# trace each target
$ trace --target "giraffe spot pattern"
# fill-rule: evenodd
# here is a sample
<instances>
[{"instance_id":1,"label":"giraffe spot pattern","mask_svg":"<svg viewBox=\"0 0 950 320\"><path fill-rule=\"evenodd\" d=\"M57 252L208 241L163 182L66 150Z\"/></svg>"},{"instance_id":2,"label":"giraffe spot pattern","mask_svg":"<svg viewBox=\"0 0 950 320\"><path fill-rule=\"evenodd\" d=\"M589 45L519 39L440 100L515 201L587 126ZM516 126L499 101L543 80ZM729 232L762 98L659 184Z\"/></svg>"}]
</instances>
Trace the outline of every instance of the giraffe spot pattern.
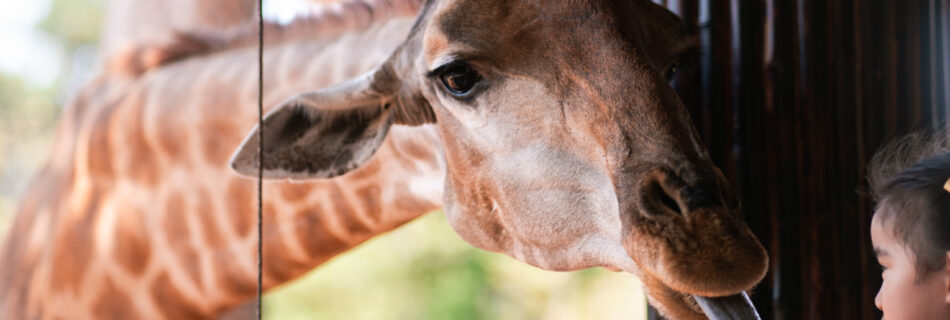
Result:
<instances>
[{"instance_id":1,"label":"giraffe spot pattern","mask_svg":"<svg viewBox=\"0 0 950 320\"><path fill-rule=\"evenodd\" d=\"M334 210L333 214L340 218L344 226L346 234L352 239L361 239L370 236L373 232L366 224L359 220L354 216L359 213L352 208L351 204L345 196L335 180L330 184L329 193L329 199L333 204Z\"/></svg>"},{"instance_id":2,"label":"giraffe spot pattern","mask_svg":"<svg viewBox=\"0 0 950 320\"><path fill-rule=\"evenodd\" d=\"M257 289L256 279L255 275L249 274L242 274L239 268L235 267L221 268L215 269L214 275L216 287L221 289L225 292L229 293L240 300L246 300L255 294ZM229 261L234 260L232 253L221 250L217 250L212 253L212 258L216 261Z\"/></svg>"},{"instance_id":3,"label":"giraffe spot pattern","mask_svg":"<svg viewBox=\"0 0 950 320\"><path fill-rule=\"evenodd\" d=\"M164 227L168 241L176 241L179 239L188 239L189 235L186 222L184 215L185 205L183 196L180 192L176 192L169 196L165 206Z\"/></svg>"},{"instance_id":4,"label":"giraffe spot pattern","mask_svg":"<svg viewBox=\"0 0 950 320\"><path fill-rule=\"evenodd\" d=\"M361 187L355 191L356 196L360 199L362 204L363 204L364 214L377 224L381 221L383 210L380 202L382 201L380 188L375 182Z\"/></svg>"},{"instance_id":5,"label":"giraffe spot pattern","mask_svg":"<svg viewBox=\"0 0 950 320\"><path fill-rule=\"evenodd\" d=\"M115 259L124 267L134 275L141 275L145 270L151 256L151 251L147 230L143 218L146 214L140 209L129 208L125 209L120 208L118 216L118 225L116 229L116 245L113 254Z\"/></svg>"},{"instance_id":6,"label":"giraffe spot pattern","mask_svg":"<svg viewBox=\"0 0 950 320\"><path fill-rule=\"evenodd\" d=\"M163 272L151 283L151 293L154 299L155 304L158 308L160 313L167 319L179 319L183 320L190 319L201 319L208 318L208 315L203 314L199 308L188 298L182 295L179 289L175 287L167 273Z\"/></svg>"},{"instance_id":7,"label":"giraffe spot pattern","mask_svg":"<svg viewBox=\"0 0 950 320\"><path fill-rule=\"evenodd\" d=\"M160 181L162 174L162 169L157 161L154 150L147 139L144 130L145 126L143 113L144 101L142 94L137 94L128 98L123 106L127 112L123 118L126 127L120 131L125 132L125 146L130 149L126 154L130 156L127 159L126 167L129 171L129 176L138 181L150 187L156 187Z\"/></svg>"},{"instance_id":8,"label":"giraffe spot pattern","mask_svg":"<svg viewBox=\"0 0 950 320\"><path fill-rule=\"evenodd\" d=\"M235 124L225 119L214 118L212 119L206 119L201 127L202 133L202 150L205 162L210 165L217 167L227 167L232 153L237 147L237 143L230 143L232 142L221 137L237 137L241 136L237 127Z\"/></svg>"},{"instance_id":9,"label":"giraffe spot pattern","mask_svg":"<svg viewBox=\"0 0 950 320\"><path fill-rule=\"evenodd\" d=\"M110 137L108 122L111 117L112 112L100 112L97 124L90 126L92 127L88 143L87 153L87 163L90 175L98 179L102 179L111 178L115 176L113 164L112 143Z\"/></svg>"},{"instance_id":10,"label":"giraffe spot pattern","mask_svg":"<svg viewBox=\"0 0 950 320\"><path fill-rule=\"evenodd\" d=\"M56 241L52 241L33 248L28 248L19 244L15 241L4 241L3 246L3 255L0 260L8 268L0 268L0 295L6 296L7 300L0 299L0 310L30 319L40 318L41 310L34 304L29 306L30 298L33 292L45 290L49 288L37 288L30 285L31 281L42 273L37 271L39 264L50 260L40 258L51 251ZM41 222L40 215L52 216L55 220L62 215L61 211L66 198L72 191L72 187L75 180L75 172L72 168L60 169L46 167L24 193L21 206L7 234L7 239L27 239L37 224ZM48 224L37 228L41 232L53 232Z\"/></svg>"},{"instance_id":11,"label":"giraffe spot pattern","mask_svg":"<svg viewBox=\"0 0 950 320\"><path fill-rule=\"evenodd\" d=\"M166 231L166 240L169 246L175 255L179 264L185 271L191 280L196 283L200 283L201 276L200 271L200 257L196 251L191 241L191 236L188 226L188 212L185 211L186 206L182 194L176 192L171 195L168 200L166 206L166 212L164 218L164 228Z\"/></svg>"},{"instance_id":12,"label":"giraffe spot pattern","mask_svg":"<svg viewBox=\"0 0 950 320\"><path fill-rule=\"evenodd\" d=\"M330 232L331 225L327 224L325 215L320 212L309 209L304 209L295 214L294 220L298 222L294 229L297 240L312 258L319 259L324 259L349 248L347 242Z\"/></svg>"},{"instance_id":13,"label":"giraffe spot pattern","mask_svg":"<svg viewBox=\"0 0 950 320\"><path fill-rule=\"evenodd\" d=\"M168 157L170 163L178 165L187 165L191 164L185 151L188 144L187 128L182 125L180 119L170 119L163 124L163 129L158 131L158 144L163 154ZM172 118L175 115L167 115Z\"/></svg>"},{"instance_id":14,"label":"giraffe spot pattern","mask_svg":"<svg viewBox=\"0 0 950 320\"><path fill-rule=\"evenodd\" d=\"M8 254L4 256L2 261L9 266L12 265L15 267L5 268L0 273L0 288L16 288L15 292L8 291L3 297L7 300L0 299L0 309L8 310L12 314L24 315L28 318L39 318L34 314L38 311L34 309L28 309L28 300L33 290L37 290L39 288L32 288L29 284L33 278L37 266L39 253L38 251L27 252L19 247L15 249L12 241L7 241L7 245L4 249Z\"/></svg>"},{"instance_id":15,"label":"giraffe spot pattern","mask_svg":"<svg viewBox=\"0 0 950 320\"><path fill-rule=\"evenodd\" d=\"M138 318L132 303L127 294L115 286L112 281L107 278L103 282L102 290L93 307L93 314L98 319L123 319Z\"/></svg>"},{"instance_id":16,"label":"giraffe spot pattern","mask_svg":"<svg viewBox=\"0 0 950 320\"><path fill-rule=\"evenodd\" d=\"M291 259L292 254L286 244L284 240L279 233L280 229L276 228L266 228L264 236L263 249L264 259L263 272L272 281L280 283L293 279L309 269L308 266L301 261L296 261ZM274 206L270 203L265 203L263 210L265 225L275 225L274 219L276 212Z\"/></svg>"},{"instance_id":17,"label":"giraffe spot pattern","mask_svg":"<svg viewBox=\"0 0 950 320\"><path fill-rule=\"evenodd\" d=\"M253 182L249 180L237 179L232 179L229 183L227 189L227 194L228 216L233 224L234 230L239 237L245 237L249 235L252 230L252 225L256 217L256 208L255 206L256 200L254 196Z\"/></svg>"},{"instance_id":18,"label":"giraffe spot pattern","mask_svg":"<svg viewBox=\"0 0 950 320\"><path fill-rule=\"evenodd\" d=\"M80 284L92 258L92 252L94 219L98 216L99 202L99 193L94 190L89 197L89 202L78 216L78 220L74 223L67 223L61 224L59 230L55 234L60 235L56 238L52 253L52 264L54 268L51 281L54 292L72 288L77 293L80 288ZM65 218L69 218L68 212Z\"/></svg>"},{"instance_id":19,"label":"giraffe spot pattern","mask_svg":"<svg viewBox=\"0 0 950 320\"><path fill-rule=\"evenodd\" d=\"M205 242L208 247L214 247L226 243L220 232L217 221L213 218L216 213L211 194L207 188L202 188L197 191L198 194L195 213L200 221Z\"/></svg>"},{"instance_id":20,"label":"giraffe spot pattern","mask_svg":"<svg viewBox=\"0 0 950 320\"><path fill-rule=\"evenodd\" d=\"M280 185L282 198L287 201L292 203L296 203L307 199L314 186L310 184L298 183L287 183Z\"/></svg>"}]
</instances>

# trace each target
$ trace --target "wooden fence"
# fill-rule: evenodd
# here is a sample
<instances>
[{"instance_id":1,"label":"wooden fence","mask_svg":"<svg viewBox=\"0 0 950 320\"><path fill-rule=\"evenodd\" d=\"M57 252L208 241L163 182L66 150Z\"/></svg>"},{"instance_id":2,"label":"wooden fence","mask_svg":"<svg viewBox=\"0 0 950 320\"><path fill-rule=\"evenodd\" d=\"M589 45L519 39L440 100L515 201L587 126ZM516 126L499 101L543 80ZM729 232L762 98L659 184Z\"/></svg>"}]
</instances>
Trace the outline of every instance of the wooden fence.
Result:
<instances>
[{"instance_id":1,"label":"wooden fence","mask_svg":"<svg viewBox=\"0 0 950 320\"><path fill-rule=\"evenodd\" d=\"M764 319L880 319L873 300L880 283L880 272L870 248L869 226L873 203L861 191L865 183L865 166L877 148L890 138L918 127L941 126L950 106L950 0L896 1L844 0L655 0L680 15L701 38L702 50L698 66L684 70L675 77L674 84L717 163L740 194L747 222L768 250L771 258L770 272L752 296Z\"/></svg>"}]
</instances>

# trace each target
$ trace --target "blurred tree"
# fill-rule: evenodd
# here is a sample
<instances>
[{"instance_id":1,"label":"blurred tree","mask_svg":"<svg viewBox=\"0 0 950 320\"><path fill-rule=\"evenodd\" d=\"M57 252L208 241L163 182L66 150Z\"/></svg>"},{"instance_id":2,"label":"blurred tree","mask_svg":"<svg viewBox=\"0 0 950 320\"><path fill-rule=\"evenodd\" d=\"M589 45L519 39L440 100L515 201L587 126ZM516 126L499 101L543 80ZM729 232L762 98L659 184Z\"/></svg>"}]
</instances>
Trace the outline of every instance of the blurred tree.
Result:
<instances>
[{"instance_id":1,"label":"blurred tree","mask_svg":"<svg viewBox=\"0 0 950 320\"><path fill-rule=\"evenodd\" d=\"M48 99L49 90L30 86L18 76L7 74L0 72L0 113L6 115L0 119L1 123L13 125L23 125L22 121L27 119L14 119L13 115L18 115L21 113L39 113L38 115L48 116L50 112L55 112L55 105L52 99ZM4 126L5 130L10 127Z\"/></svg>"},{"instance_id":2,"label":"blurred tree","mask_svg":"<svg viewBox=\"0 0 950 320\"><path fill-rule=\"evenodd\" d=\"M15 183L4 178L12 175L25 176L35 168L28 168L27 172L18 172L19 166L14 156L21 158L29 156L31 158L36 155L19 154L27 147L25 143L41 140L50 132L58 112L56 104L52 98L51 90L31 87L19 77L0 73L0 114L4 115L0 119L0 183L0 194L12 197L20 188L21 183ZM31 163L41 159L19 159Z\"/></svg>"},{"instance_id":3,"label":"blurred tree","mask_svg":"<svg viewBox=\"0 0 950 320\"><path fill-rule=\"evenodd\" d=\"M22 191L31 175L45 155L58 110L57 106L52 97L52 90L32 87L19 77L0 73L0 124L0 236L4 235L12 216L18 194Z\"/></svg>"},{"instance_id":4,"label":"blurred tree","mask_svg":"<svg viewBox=\"0 0 950 320\"><path fill-rule=\"evenodd\" d=\"M63 63L56 82L48 87L37 87L24 81L21 75L0 73L0 237L5 233L8 222L12 217L16 201L20 193L25 187L29 179L46 157L56 120L60 109L55 97L62 96L64 81L72 71L73 63ZM103 0L52 0L47 16L35 27L47 34L62 48L66 62L74 61L74 52L85 46L95 45L98 40L103 9Z\"/></svg>"},{"instance_id":5,"label":"blurred tree","mask_svg":"<svg viewBox=\"0 0 950 320\"><path fill-rule=\"evenodd\" d=\"M68 54L84 45L98 43L104 8L104 0L53 0L50 6L50 12L39 25L40 29L57 39L64 47Z\"/></svg>"}]
</instances>

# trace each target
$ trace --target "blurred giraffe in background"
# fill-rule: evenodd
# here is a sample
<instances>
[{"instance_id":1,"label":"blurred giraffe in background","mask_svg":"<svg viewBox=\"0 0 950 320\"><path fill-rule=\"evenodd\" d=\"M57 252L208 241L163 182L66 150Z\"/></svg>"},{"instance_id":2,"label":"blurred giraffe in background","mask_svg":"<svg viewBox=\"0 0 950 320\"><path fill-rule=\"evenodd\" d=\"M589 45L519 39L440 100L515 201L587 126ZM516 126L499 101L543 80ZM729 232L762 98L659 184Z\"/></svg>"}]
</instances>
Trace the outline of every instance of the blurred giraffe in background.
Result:
<instances>
[{"instance_id":1,"label":"blurred giraffe in background","mask_svg":"<svg viewBox=\"0 0 950 320\"><path fill-rule=\"evenodd\" d=\"M166 26L159 20L147 20L147 25L105 35L108 68L83 88L60 119L49 160L26 190L0 254L0 319L193 319L217 317L253 298L256 290L255 181L239 178L228 169L229 154L240 144L243 134L255 124L257 99L256 38L255 27L241 26L253 9L253 1L231 2L234 16L221 18L224 37L213 30L190 35L174 31L193 26L177 20ZM443 175L437 136L431 126L395 128L369 166L338 179L303 183L271 182L265 183L264 289L289 281L357 244L440 207ZM330 85L369 70L387 57L408 31L419 5L418 1L353 1L333 11L317 12L288 26L268 25L264 104L271 107L294 92ZM137 40L142 32L174 34L153 42ZM147 14L152 8L124 4L115 6ZM136 19L120 16L130 25ZM133 39L139 46L124 45Z\"/></svg>"},{"instance_id":2,"label":"blurred giraffe in background","mask_svg":"<svg viewBox=\"0 0 950 320\"><path fill-rule=\"evenodd\" d=\"M130 54L133 49L150 50L153 54L174 55L175 51L161 52L162 45L172 45L175 40L174 34L186 33L226 35L232 34L243 28L247 28L256 18L257 1L243 0L170 0L158 1L136 0L109 0L99 42L100 57L111 60L118 54ZM158 57L139 57L143 60L159 58Z\"/></svg>"}]
</instances>

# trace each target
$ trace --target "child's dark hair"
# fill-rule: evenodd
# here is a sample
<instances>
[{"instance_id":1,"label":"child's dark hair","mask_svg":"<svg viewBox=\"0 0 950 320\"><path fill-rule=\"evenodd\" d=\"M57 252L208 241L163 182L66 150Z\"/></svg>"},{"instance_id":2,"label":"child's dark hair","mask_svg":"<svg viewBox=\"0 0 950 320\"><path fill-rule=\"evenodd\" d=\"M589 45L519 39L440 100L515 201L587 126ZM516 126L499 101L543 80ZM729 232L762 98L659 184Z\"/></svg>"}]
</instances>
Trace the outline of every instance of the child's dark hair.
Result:
<instances>
[{"instance_id":1,"label":"child's dark hair","mask_svg":"<svg viewBox=\"0 0 950 320\"><path fill-rule=\"evenodd\" d=\"M879 150L872 159L868 167L870 188L876 203L875 215L882 225L888 226L893 236L912 252L919 279L946 266L946 254L950 249L950 192L944 188L950 177L950 142L943 130L935 133L920 131L895 140Z\"/></svg>"}]
</instances>

